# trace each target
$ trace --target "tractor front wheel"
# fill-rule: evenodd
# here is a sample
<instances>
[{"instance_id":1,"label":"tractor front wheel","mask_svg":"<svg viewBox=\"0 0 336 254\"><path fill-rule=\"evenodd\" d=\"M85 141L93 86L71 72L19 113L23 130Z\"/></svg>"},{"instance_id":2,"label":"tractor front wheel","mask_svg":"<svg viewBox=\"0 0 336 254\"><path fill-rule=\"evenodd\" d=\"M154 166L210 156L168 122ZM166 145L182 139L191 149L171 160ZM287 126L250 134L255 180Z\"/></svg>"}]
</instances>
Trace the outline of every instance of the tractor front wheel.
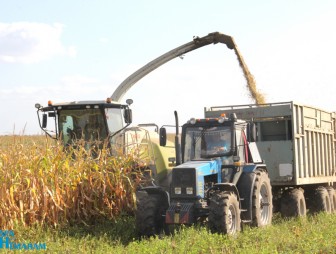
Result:
<instances>
[{"instance_id":1,"label":"tractor front wheel","mask_svg":"<svg viewBox=\"0 0 336 254\"><path fill-rule=\"evenodd\" d=\"M137 207L135 214L136 222L136 229L139 235L140 236L144 236L148 237L159 234L161 233L164 227L164 220L162 214L164 211L164 207L161 195L157 194L149 194L144 191L138 191L136 194L137 199L136 203Z\"/></svg>"},{"instance_id":2,"label":"tractor front wheel","mask_svg":"<svg viewBox=\"0 0 336 254\"><path fill-rule=\"evenodd\" d=\"M208 223L209 227L212 232L228 234L235 234L241 230L241 221L239 203L237 197L233 192L227 191L215 192L210 199Z\"/></svg>"}]
</instances>

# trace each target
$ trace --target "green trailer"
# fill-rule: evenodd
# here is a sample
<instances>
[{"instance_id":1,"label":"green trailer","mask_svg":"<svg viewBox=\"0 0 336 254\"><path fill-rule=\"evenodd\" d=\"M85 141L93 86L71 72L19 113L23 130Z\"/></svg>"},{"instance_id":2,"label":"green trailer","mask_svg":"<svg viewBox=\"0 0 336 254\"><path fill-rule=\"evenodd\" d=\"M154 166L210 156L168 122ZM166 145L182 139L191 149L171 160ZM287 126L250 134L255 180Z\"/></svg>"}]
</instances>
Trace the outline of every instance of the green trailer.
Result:
<instances>
[{"instance_id":1,"label":"green trailer","mask_svg":"<svg viewBox=\"0 0 336 254\"><path fill-rule=\"evenodd\" d=\"M336 180L335 153L336 132L335 127L335 113L304 105L293 102L283 102L258 105L253 104L228 106L216 106L203 109L206 118L219 117L224 114L229 115L234 112L239 119L243 119L254 123L257 131L257 137L256 144L262 159L264 160L267 166L273 191L273 201L275 210L280 210L284 216L305 215L307 210L314 211L324 211L329 212L336 211L336 196L334 188Z\"/></svg>"}]
</instances>

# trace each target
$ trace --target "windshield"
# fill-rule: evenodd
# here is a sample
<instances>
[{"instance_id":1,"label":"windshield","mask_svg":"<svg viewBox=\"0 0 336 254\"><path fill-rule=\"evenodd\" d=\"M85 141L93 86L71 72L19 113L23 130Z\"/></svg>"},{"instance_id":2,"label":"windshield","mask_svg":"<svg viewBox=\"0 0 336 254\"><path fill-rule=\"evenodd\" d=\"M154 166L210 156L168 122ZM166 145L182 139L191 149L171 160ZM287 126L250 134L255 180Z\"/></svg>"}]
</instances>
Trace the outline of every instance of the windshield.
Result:
<instances>
[{"instance_id":1,"label":"windshield","mask_svg":"<svg viewBox=\"0 0 336 254\"><path fill-rule=\"evenodd\" d=\"M86 143L94 141L102 141L107 137L107 133L104 120L102 113L100 109L82 109L78 110L59 110L59 128L62 140L65 145L69 145L73 144L76 140L85 140Z\"/></svg>"},{"instance_id":2,"label":"windshield","mask_svg":"<svg viewBox=\"0 0 336 254\"><path fill-rule=\"evenodd\" d=\"M219 126L215 127L188 127L186 130L185 137L184 158L183 162L189 161L195 159L207 158L227 156L231 150L231 134L230 127L226 126Z\"/></svg>"},{"instance_id":3,"label":"windshield","mask_svg":"<svg viewBox=\"0 0 336 254\"><path fill-rule=\"evenodd\" d=\"M107 122L108 126L109 134L113 134L123 128L123 124L124 120L123 118L122 109L118 108L106 108L105 111Z\"/></svg>"}]
</instances>

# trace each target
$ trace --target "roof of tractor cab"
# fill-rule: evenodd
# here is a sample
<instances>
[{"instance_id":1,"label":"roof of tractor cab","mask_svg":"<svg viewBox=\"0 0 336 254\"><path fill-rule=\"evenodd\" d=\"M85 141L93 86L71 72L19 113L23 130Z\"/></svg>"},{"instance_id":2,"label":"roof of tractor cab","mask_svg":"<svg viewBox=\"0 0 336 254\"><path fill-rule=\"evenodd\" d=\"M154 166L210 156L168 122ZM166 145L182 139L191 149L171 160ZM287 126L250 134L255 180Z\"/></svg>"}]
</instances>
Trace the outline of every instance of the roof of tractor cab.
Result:
<instances>
[{"instance_id":1,"label":"roof of tractor cab","mask_svg":"<svg viewBox=\"0 0 336 254\"><path fill-rule=\"evenodd\" d=\"M237 124L242 124L246 123L246 121L239 119L234 119L222 117L220 118L203 118L197 119L193 118L183 125L186 126L222 126L230 124L233 122L234 122Z\"/></svg>"}]
</instances>

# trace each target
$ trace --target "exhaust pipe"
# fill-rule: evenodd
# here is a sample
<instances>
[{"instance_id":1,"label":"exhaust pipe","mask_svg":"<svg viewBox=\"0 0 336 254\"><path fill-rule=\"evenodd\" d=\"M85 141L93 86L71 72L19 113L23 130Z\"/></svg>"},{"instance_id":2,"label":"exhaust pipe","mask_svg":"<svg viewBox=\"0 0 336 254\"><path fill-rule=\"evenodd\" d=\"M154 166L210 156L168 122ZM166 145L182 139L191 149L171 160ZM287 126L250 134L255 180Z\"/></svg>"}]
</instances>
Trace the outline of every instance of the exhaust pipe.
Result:
<instances>
[{"instance_id":1,"label":"exhaust pipe","mask_svg":"<svg viewBox=\"0 0 336 254\"><path fill-rule=\"evenodd\" d=\"M175 141L175 151L176 161L176 165L180 165L181 163L181 147L180 140L179 127L179 123L177 111L174 111L175 119L176 130Z\"/></svg>"}]
</instances>

